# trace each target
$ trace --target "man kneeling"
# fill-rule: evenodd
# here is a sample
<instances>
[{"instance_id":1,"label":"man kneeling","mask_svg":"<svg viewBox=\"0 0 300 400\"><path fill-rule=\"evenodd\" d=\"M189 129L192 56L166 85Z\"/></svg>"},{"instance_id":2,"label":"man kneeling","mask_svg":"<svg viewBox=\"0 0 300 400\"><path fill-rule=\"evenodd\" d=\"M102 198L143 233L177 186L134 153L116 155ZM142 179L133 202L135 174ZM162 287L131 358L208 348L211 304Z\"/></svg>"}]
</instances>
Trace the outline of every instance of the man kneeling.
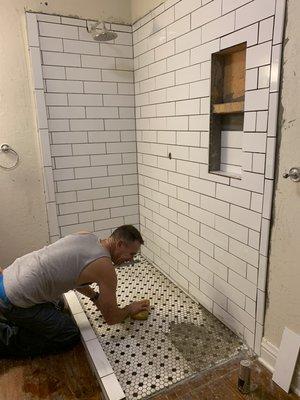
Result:
<instances>
[{"instance_id":1,"label":"man kneeling","mask_svg":"<svg viewBox=\"0 0 300 400\"><path fill-rule=\"evenodd\" d=\"M76 344L80 337L77 326L69 315L63 312L58 301L62 294L74 288L90 298L101 312L106 322L111 325L122 322L126 317L148 309L150 304L146 301L135 301L122 308L118 308L116 296L117 278L114 266L132 260L144 242L138 230L131 225L125 225L118 228L106 239L100 240L95 234L87 232L81 232L69 235L42 249L32 252L17 259L0 273L0 311L6 318L0 318L0 357L20 357L35 356L59 352L70 348ZM98 284L99 292L95 291L89 286L92 282Z\"/></svg>"}]
</instances>

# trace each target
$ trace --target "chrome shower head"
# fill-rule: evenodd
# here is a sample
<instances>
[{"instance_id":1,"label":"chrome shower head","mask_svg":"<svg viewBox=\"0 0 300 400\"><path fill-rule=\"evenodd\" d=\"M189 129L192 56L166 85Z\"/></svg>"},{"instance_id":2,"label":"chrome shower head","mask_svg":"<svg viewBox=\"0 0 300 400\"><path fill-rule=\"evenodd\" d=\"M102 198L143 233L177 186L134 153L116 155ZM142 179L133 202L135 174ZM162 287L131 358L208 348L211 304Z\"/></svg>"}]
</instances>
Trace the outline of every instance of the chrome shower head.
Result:
<instances>
[{"instance_id":1,"label":"chrome shower head","mask_svg":"<svg viewBox=\"0 0 300 400\"><path fill-rule=\"evenodd\" d=\"M109 31L106 29L104 22L97 22L89 28L88 29L89 32L92 36L95 41L110 41L116 39L118 35L115 32Z\"/></svg>"}]
</instances>

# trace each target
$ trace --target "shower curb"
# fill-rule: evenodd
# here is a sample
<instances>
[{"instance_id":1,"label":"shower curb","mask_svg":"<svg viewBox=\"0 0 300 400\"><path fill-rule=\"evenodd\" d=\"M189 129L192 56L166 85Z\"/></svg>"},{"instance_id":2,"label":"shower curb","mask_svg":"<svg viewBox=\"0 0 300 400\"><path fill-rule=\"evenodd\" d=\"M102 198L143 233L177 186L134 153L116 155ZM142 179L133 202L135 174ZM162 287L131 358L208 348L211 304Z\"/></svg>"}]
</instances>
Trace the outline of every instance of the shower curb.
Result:
<instances>
[{"instance_id":1,"label":"shower curb","mask_svg":"<svg viewBox=\"0 0 300 400\"><path fill-rule=\"evenodd\" d=\"M88 356L88 360L97 379L106 400L123 400L127 398L109 362L85 313L74 291L70 291L64 294L64 297L74 319L81 333L81 339Z\"/></svg>"}]
</instances>

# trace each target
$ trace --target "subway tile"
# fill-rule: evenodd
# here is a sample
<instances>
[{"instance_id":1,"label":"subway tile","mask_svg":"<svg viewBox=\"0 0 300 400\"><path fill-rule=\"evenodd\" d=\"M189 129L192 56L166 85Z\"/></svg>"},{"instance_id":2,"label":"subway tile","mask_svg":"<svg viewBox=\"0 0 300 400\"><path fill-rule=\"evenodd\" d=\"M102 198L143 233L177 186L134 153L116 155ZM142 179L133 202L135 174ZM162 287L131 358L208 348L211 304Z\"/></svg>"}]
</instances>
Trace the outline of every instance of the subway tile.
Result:
<instances>
[{"instance_id":1,"label":"subway tile","mask_svg":"<svg viewBox=\"0 0 300 400\"><path fill-rule=\"evenodd\" d=\"M113 198L107 198L95 200L92 201L94 210L105 209L123 206L123 197L115 197ZM91 211L92 209L92 207L88 210L86 211ZM106 227L102 227L104 228L99 228L102 229L106 229ZM82 210L85 211L87 210Z\"/></svg>"},{"instance_id":2,"label":"subway tile","mask_svg":"<svg viewBox=\"0 0 300 400\"><path fill-rule=\"evenodd\" d=\"M249 231L249 235L248 242L249 246L250 246L258 250L259 249L259 245L260 233L256 231L250 229Z\"/></svg>"},{"instance_id":3,"label":"subway tile","mask_svg":"<svg viewBox=\"0 0 300 400\"><path fill-rule=\"evenodd\" d=\"M190 150L190 155L189 160L191 161L195 161L195 162L207 164L208 162L208 149L198 148L191 147Z\"/></svg>"},{"instance_id":4,"label":"subway tile","mask_svg":"<svg viewBox=\"0 0 300 400\"><path fill-rule=\"evenodd\" d=\"M215 276L214 279L214 286L218 291L222 293L240 307L244 309L245 303L245 295L240 291L235 288L229 284L224 280L217 276Z\"/></svg>"},{"instance_id":5,"label":"subway tile","mask_svg":"<svg viewBox=\"0 0 300 400\"><path fill-rule=\"evenodd\" d=\"M247 296L246 299L245 311L253 317L255 317L256 306L256 302L251 299L250 300Z\"/></svg>"},{"instance_id":6,"label":"subway tile","mask_svg":"<svg viewBox=\"0 0 300 400\"><path fill-rule=\"evenodd\" d=\"M216 302L213 306L213 314L219 319L227 326L241 337L243 337L244 332L245 328L239 321L221 307L220 308Z\"/></svg>"},{"instance_id":7,"label":"subway tile","mask_svg":"<svg viewBox=\"0 0 300 400\"><path fill-rule=\"evenodd\" d=\"M114 120L108 119L106 120L105 121L105 129L114 131L117 130L131 130L135 129L135 120L133 119L124 119ZM100 123L102 122L100 121L99 121ZM97 129L102 129L100 128L99 128Z\"/></svg>"},{"instance_id":8,"label":"subway tile","mask_svg":"<svg viewBox=\"0 0 300 400\"><path fill-rule=\"evenodd\" d=\"M175 40L176 52L177 53L193 48L200 45L201 43L201 38L202 28L197 28L179 37Z\"/></svg>"},{"instance_id":9,"label":"subway tile","mask_svg":"<svg viewBox=\"0 0 300 400\"><path fill-rule=\"evenodd\" d=\"M212 243L204 238L189 231L189 243L200 250L201 250L201 256L203 252L211 256L213 256L213 250L214 246L213 243Z\"/></svg>"},{"instance_id":10,"label":"subway tile","mask_svg":"<svg viewBox=\"0 0 300 400\"><path fill-rule=\"evenodd\" d=\"M192 176L199 177L199 165L196 163L187 161L177 160L177 172L182 173L186 175ZM197 187L197 182L191 181L193 182L192 184L190 180L190 189L197 191L197 190L193 188L194 182Z\"/></svg>"},{"instance_id":11,"label":"subway tile","mask_svg":"<svg viewBox=\"0 0 300 400\"><path fill-rule=\"evenodd\" d=\"M67 67L66 70L66 75L68 80L97 81L101 80L101 75L100 70L96 69L86 68L75 68Z\"/></svg>"},{"instance_id":12,"label":"subway tile","mask_svg":"<svg viewBox=\"0 0 300 400\"><path fill-rule=\"evenodd\" d=\"M55 52L42 51L42 54L43 64L47 65L62 66L74 66L81 67L80 56L79 54L74 54Z\"/></svg>"},{"instance_id":13,"label":"subway tile","mask_svg":"<svg viewBox=\"0 0 300 400\"><path fill-rule=\"evenodd\" d=\"M243 171L241 180L237 180L231 179L231 185L235 187L252 191L259 193L263 193L264 177L260 174Z\"/></svg>"},{"instance_id":14,"label":"subway tile","mask_svg":"<svg viewBox=\"0 0 300 400\"><path fill-rule=\"evenodd\" d=\"M133 57L133 53L132 46L128 46L112 44L101 43L100 46L100 54L104 56L114 57L123 58L131 58Z\"/></svg>"},{"instance_id":15,"label":"subway tile","mask_svg":"<svg viewBox=\"0 0 300 400\"><path fill-rule=\"evenodd\" d=\"M178 145L187 146L193 146L197 147L200 146L200 132L194 131L181 131L177 132L177 143Z\"/></svg>"},{"instance_id":16,"label":"subway tile","mask_svg":"<svg viewBox=\"0 0 300 400\"><path fill-rule=\"evenodd\" d=\"M77 179L73 180L57 181L57 188L58 192L64 192L64 191L68 192L74 190L79 190L90 189L91 187L91 183L90 179Z\"/></svg>"},{"instance_id":17,"label":"subway tile","mask_svg":"<svg viewBox=\"0 0 300 400\"><path fill-rule=\"evenodd\" d=\"M241 224L257 231L261 230L260 229L261 223L261 216L260 214L253 211L249 210L233 205L231 205L230 212L230 218L231 220Z\"/></svg>"},{"instance_id":18,"label":"subway tile","mask_svg":"<svg viewBox=\"0 0 300 400\"><path fill-rule=\"evenodd\" d=\"M216 184L213 182L208 181L203 179L193 178L195 177L190 177L189 180L189 189L197 192L211 196L215 196L215 192ZM191 175L190 172L189 175Z\"/></svg>"},{"instance_id":19,"label":"subway tile","mask_svg":"<svg viewBox=\"0 0 300 400\"><path fill-rule=\"evenodd\" d=\"M64 131L68 131L70 130L69 121L67 120L62 120L48 119L48 123L49 131L51 132L55 132L60 131L58 132Z\"/></svg>"},{"instance_id":20,"label":"subway tile","mask_svg":"<svg viewBox=\"0 0 300 400\"><path fill-rule=\"evenodd\" d=\"M51 92L68 93L83 93L83 84L82 82L72 81L52 80L46 80L47 93Z\"/></svg>"},{"instance_id":21,"label":"subway tile","mask_svg":"<svg viewBox=\"0 0 300 400\"><path fill-rule=\"evenodd\" d=\"M179 211L178 218L178 224L183 227L189 231L193 232L194 234L199 235L200 230L200 226L199 222L193 219L188 217L185 215L180 214L180 210L176 210Z\"/></svg>"},{"instance_id":22,"label":"subway tile","mask_svg":"<svg viewBox=\"0 0 300 400\"><path fill-rule=\"evenodd\" d=\"M227 219L216 216L215 227L217 230L227 235L244 243L247 243L248 237L248 229L245 227L239 224L233 222Z\"/></svg>"},{"instance_id":23,"label":"subway tile","mask_svg":"<svg viewBox=\"0 0 300 400\"><path fill-rule=\"evenodd\" d=\"M27 31L27 35L28 43L29 47L36 46L34 47L39 47L38 27L37 18L36 14L32 13L26 12L26 17Z\"/></svg>"},{"instance_id":24,"label":"subway tile","mask_svg":"<svg viewBox=\"0 0 300 400\"><path fill-rule=\"evenodd\" d=\"M232 315L237 319L252 332L256 331L255 330L255 318L254 318L245 311L239 307L229 300L228 305L228 312Z\"/></svg>"},{"instance_id":25,"label":"subway tile","mask_svg":"<svg viewBox=\"0 0 300 400\"><path fill-rule=\"evenodd\" d=\"M43 22L39 22L39 32L40 36L45 36L62 38L73 39L78 39L78 28L74 26L69 26L61 24Z\"/></svg>"},{"instance_id":26,"label":"subway tile","mask_svg":"<svg viewBox=\"0 0 300 400\"><path fill-rule=\"evenodd\" d=\"M252 1L253 0L223 0L223 4L222 9L223 14L225 14L233 10L237 9L242 6Z\"/></svg>"},{"instance_id":27,"label":"subway tile","mask_svg":"<svg viewBox=\"0 0 300 400\"><path fill-rule=\"evenodd\" d=\"M109 176L125 174L133 174L137 173L137 167L136 163L132 164L114 165L108 166L108 174Z\"/></svg>"},{"instance_id":28,"label":"subway tile","mask_svg":"<svg viewBox=\"0 0 300 400\"><path fill-rule=\"evenodd\" d=\"M196 64L197 65L190 66L176 71L176 85L184 84L187 83L197 81L200 79L200 65ZM200 98L200 94L199 92L199 96ZM204 96L206 95L205 93Z\"/></svg>"},{"instance_id":29,"label":"subway tile","mask_svg":"<svg viewBox=\"0 0 300 400\"><path fill-rule=\"evenodd\" d=\"M48 22L57 23L61 23L61 17L59 16L51 15L40 13L41 14L36 14L37 20L37 21Z\"/></svg>"},{"instance_id":30,"label":"subway tile","mask_svg":"<svg viewBox=\"0 0 300 400\"><path fill-rule=\"evenodd\" d=\"M257 212L262 212L263 202L263 195L255 193L252 193L251 198L251 209Z\"/></svg>"},{"instance_id":31,"label":"subway tile","mask_svg":"<svg viewBox=\"0 0 300 400\"><path fill-rule=\"evenodd\" d=\"M244 152L250 152L265 153L266 149L266 141L267 139L266 134L262 133L244 133L243 138L243 146L242 148Z\"/></svg>"},{"instance_id":32,"label":"subway tile","mask_svg":"<svg viewBox=\"0 0 300 400\"><path fill-rule=\"evenodd\" d=\"M85 54L81 55L82 67L93 68L109 70L117 68L116 67L116 65L115 58L109 57L105 57L97 55L83 55ZM108 75L107 72L106 70L105 75ZM107 80L109 79L104 79Z\"/></svg>"},{"instance_id":33,"label":"subway tile","mask_svg":"<svg viewBox=\"0 0 300 400\"><path fill-rule=\"evenodd\" d=\"M168 26L166 32L167 37L167 41L169 41L183 35L183 34L187 33L190 29L190 16L188 15L180 19L176 18L176 21Z\"/></svg>"},{"instance_id":34,"label":"subway tile","mask_svg":"<svg viewBox=\"0 0 300 400\"><path fill-rule=\"evenodd\" d=\"M248 50L247 48L246 63L246 68L248 69L262 66L268 64L270 64L271 58L272 42L270 41L249 48Z\"/></svg>"},{"instance_id":35,"label":"subway tile","mask_svg":"<svg viewBox=\"0 0 300 400\"><path fill-rule=\"evenodd\" d=\"M234 31L235 27L235 12L232 12L215 20L210 22L204 26L202 28L202 42L205 43L213 40L221 36L223 36L229 33Z\"/></svg>"},{"instance_id":36,"label":"subway tile","mask_svg":"<svg viewBox=\"0 0 300 400\"><path fill-rule=\"evenodd\" d=\"M259 88L264 88L269 87L270 81L270 65L269 65L258 68L260 69L259 70L258 87Z\"/></svg>"},{"instance_id":37,"label":"subway tile","mask_svg":"<svg viewBox=\"0 0 300 400\"><path fill-rule=\"evenodd\" d=\"M155 106L153 106L155 111L154 112L158 117L163 116L170 116L175 115L175 102L171 102L167 103L158 104ZM149 107L151 107L150 105Z\"/></svg>"},{"instance_id":38,"label":"subway tile","mask_svg":"<svg viewBox=\"0 0 300 400\"><path fill-rule=\"evenodd\" d=\"M190 13L200 7L201 7L201 2L198 1L200 0L184 0L175 5L175 20L177 20L183 16Z\"/></svg>"},{"instance_id":39,"label":"subway tile","mask_svg":"<svg viewBox=\"0 0 300 400\"><path fill-rule=\"evenodd\" d=\"M199 250L186 242L179 238L178 239L178 249L184 253L185 253L190 257L196 261L199 261Z\"/></svg>"},{"instance_id":40,"label":"subway tile","mask_svg":"<svg viewBox=\"0 0 300 400\"><path fill-rule=\"evenodd\" d=\"M255 172L261 173L263 174L265 170L265 154L263 154L253 153L253 158L252 171Z\"/></svg>"},{"instance_id":41,"label":"subway tile","mask_svg":"<svg viewBox=\"0 0 300 400\"><path fill-rule=\"evenodd\" d=\"M62 204L59 205L59 211L60 215L65 214L70 214L87 211L91 211L92 209L92 202L90 201L85 201L83 202L78 202Z\"/></svg>"},{"instance_id":42,"label":"subway tile","mask_svg":"<svg viewBox=\"0 0 300 400\"><path fill-rule=\"evenodd\" d=\"M198 28L196 27L202 26L213 20L214 20L220 17L222 13L222 0L214 0L216 1L211 2L206 5L202 6L202 7L191 13L191 29Z\"/></svg>"},{"instance_id":43,"label":"subway tile","mask_svg":"<svg viewBox=\"0 0 300 400\"><path fill-rule=\"evenodd\" d=\"M276 142L275 138L271 137L270 136L267 140L266 162L265 169L265 177L270 179L274 179L275 167L276 147Z\"/></svg>"},{"instance_id":44,"label":"subway tile","mask_svg":"<svg viewBox=\"0 0 300 400\"><path fill-rule=\"evenodd\" d=\"M202 237L220 247L226 250L228 250L228 236L224 234L219 232L212 228L202 224L200 228L200 233Z\"/></svg>"},{"instance_id":45,"label":"subway tile","mask_svg":"<svg viewBox=\"0 0 300 400\"><path fill-rule=\"evenodd\" d=\"M174 72L170 72L165 74L160 75L155 78L155 88L157 89L161 89L166 88L172 86L174 86L175 82L175 77Z\"/></svg>"},{"instance_id":46,"label":"subway tile","mask_svg":"<svg viewBox=\"0 0 300 400\"><path fill-rule=\"evenodd\" d=\"M212 227L216 226L215 225L215 218L214 214L208 211L201 209L203 208L196 207L191 204L190 207L189 212L189 216L190 216L197 221L198 221Z\"/></svg>"},{"instance_id":47,"label":"subway tile","mask_svg":"<svg viewBox=\"0 0 300 400\"><path fill-rule=\"evenodd\" d=\"M64 119L84 118L85 116L85 111L84 107L65 107L59 106L61 107L56 107L50 106L49 108L49 112L50 118L57 119L61 118Z\"/></svg>"},{"instance_id":48,"label":"subway tile","mask_svg":"<svg viewBox=\"0 0 300 400\"><path fill-rule=\"evenodd\" d=\"M71 53L80 54L99 55L99 43L91 42L86 42L82 41L74 40L63 39L64 52Z\"/></svg>"},{"instance_id":49,"label":"subway tile","mask_svg":"<svg viewBox=\"0 0 300 400\"><path fill-rule=\"evenodd\" d=\"M62 24L71 25L79 26L84 27L87 25L86 20L76 19L78 18L61 17L61 20Z\"/></svg>"},{"instance_id":50,"label":"subway tile","mask_svg":"<svg viewBox=\"0 0 300 400\"><path fill-rule=\"evenodd\" d=\"M249 208L250 204L250 192L225 185L217 184L216 193L216 197L220 199L243 207Z\"/></svg>"},{"instance_id":51,"label":"subway tile","mask_svg":"<svg viewBox=\"0 0 300 400\"><path fill-rule=\"evenodd\" d=\"M268 109L269 97L269 90L267 89L258 89L260 90L247 91L245 94L245 111L266 110Z\"/></svg>"},{"instance_id":52,"label":"subway tile","mask_svg":"<svg viewBox=\"0 0 300 400\"><path fill-rule=\"evenodd\" d=\"M65 72L65 68L63 67L49 66L45 66L43 65L41 66L42 70L42 77L45 79L65 79L66 77Z\"/></svg>"},{"instance_id":53,"label":"subway tile","mask_svg":"<svg viewBox=\"0 0 300 400\"><path fill-rule=\"evenodd\" d=\"M181 174L169 171L168 174L168 182L175 185L186 188L188 188L189 184L189 177L186 175Z\"/></svg>"},{"instance_id":54,"label":"subway tile","mask_svg":"<svg viewBox=\"0 0 300 400\"><path fill-rule=\"evenodd\" d=\"M247 278L250 282L254 283L255 286L257 286L258 278L258 269L254 267L250 266L252 265L247 265Z\"/></svg>"},{"instance_id":55,"label":"subway tile","mask_svg":"<svg viewBox=\"0 0 300 400\"><path fill-rule=\"evenodd\" d=\"M262 219L261 233L260 250L260 254L265 255L263 256L268 256L269 243L270 227L270 220L263 218Z\"/></svg>"},{"instance_id":56,"label":"subway tile","mask_svg":"<svg viewBox=\"0 0 300 400\"><path fill-rule=\"evenodd\" d=\"M184 239L182 240L188 241L188 230L177 224L171 221L169 221L169 230L173 233L180 238Z\"/></svg>"},{"instance_id":57,"label":"subway tile","mask_svg":"<svg viewBox=\"0 0 300 400\"><path fill-rule=\"evenodd\" d=\"M204 281L200 281L200 290L205 293L208 297L223 308L226 308L227 306L227 297Z\"/></svg>"},{"instance_id":58,"label":"subway tile","mask_svg":"<svg viewBox=\"0 0 300 400\"><path fill-rule=\"evenodd\" d=\"M218 39L211 41L210 42L201 44L201 45L191 49L191 64L200 63L206 62L211 60L211 57L212 53L219 51L220 47L220 42L219 37Z\"/></svg>"},{"instance_id":59,"label":"subway tile","mask_svg":"<svg viewBox=\"0 0 300 400\"><path fill-rule=\"evenodd\" d=\"M174 55L175 51L175 44L174 40L172 40L155 48L154 53L155 61L159 61L160 60L171 56Z\"/></svg>"},{"instance_id":60,"label":"subway tile","mask_svg":"<svg viewBox=\"0 0 300 400\"><path fill-rule=\"evenodd\" d=\"M63 43L62 39L45 37L40 37L40 48L41 50L54 51L58 51L62 52L64 51L63 47Z\"/></svg>"},{"instance_id":61,"label":"subway tile","mask_svg":"<svg viewBox=\"0 0 300 400\"><path fill-rule=\"evenodd\" d=\"M258 255L259 257L258 251L254 249L231 238L229 238L229 252L234 255L238 257L252 265L256 267L258 266Z\"/></svg>"},{"instance_id":62,"label":"subway tile","mask_svg":"<svg viewBox=\"0 0 300 400\"><path fill-rule=\"evenodd\" d=\"M201 196L201 200L200 202L201 208L205 209L215 214L225 217L229 218L229 204L223 201L210 197L203 195Z\"/></svg>"},{"instance_id":63,"label":"subway tile","mask_svg":"<svg viewBox=\"0 0 300 400\"><path fill-rule=\"evenodd\" d=\"M258 34L258 25L257 23L243 29L238 30L225 36L221 38L220 44L220 48L223 49L236 45L243 42L247 42L247 47L257 44Z\"/></svg>"},{"instance_id":64,"label":"subway tile","mask_svg":"<svg viewBox=\"0 0 300 400\"><path fill-rule=\"evenodd\" d=\"M70 121L70 125L71 131L75 131L94 130L103 130L103 122L102 120L92 119L86 120L88 119L75 119Z\"/></svg>"},{"instance_id":65,"label":"subway tile","mask_svg":"<svg viewBox=\"0 0 300 400\"><path fill-rule=\"evenodd\" d=\"M37 110L37 124L39 129L47 129L48 127L45 99L44 92L43 90L35 90L36 112Z\"/></svg>"},{"instance_id":66,"label":"subway tile","mask_svg":"<svg viewBox=\"0 0 300 400\"><path fill-rule=\"evenodd\" d=\"M52 135L52 141L54 144L65 143L86 143L87 141L87 133L85 132L72 132L72 135L68 132L52 132L51 137Z\"/></svg>"},{"instance_id":67,"label":"subway tile","mask_svg":"<svg viewBox=\"0 0 300 400\"><path fill-rule=\"evenodd\" d=\"M199 115L197 116L190 116L189 119L189 129L198 131L200 130L204 131L208 131L209 129L209 124L210 118L209 120L209 115Z\"/></svg>"},{"instance_id":68,"label":"subway tile","mask_svg":"<svg viewBox=\"0 0 300 400\"><path fill-rule=\"evenodd\" d=\"M245 112L244 115L244 131L247 132L255 132L256 130L256 112Z\"/></svg>"},{"instance_id":69,"label":"subway tile","mask_svg":"<svg viewBox=\"0 0 300 400\"><path fill-rule=\"evenodd\" d=\"M259 26L259 43L265 42L273 39L273 30L274 18L273 16L271 17L260 21Z\"/></svg>"},{"instance_id":70,"label":"subway tile","mask_svg":"<svg viewBox=\"0 0 300 400\"><path fill-rule=\"evenodd\" d=\"M195 274L202 280L206 281L208 283L212 286L213 286L213 282L214 276L213 272L211 271L207 268L203 266L198 262L191 258L189 258L189 269Z\"/></svg>"},{"instance_id":71,"label":"subway tile","mask_svg":"<svg viewBox=\"0 0 300 400\"><path fill-rule=\"evenodd\" d=\"M50 93L45 93L45 101L47 106L55 105L56 106L67 105L68 103L68 99L66 94Z\"/></svg>"},{"instance_id":72,"label":"subway tile","mask_svg":"<svg viewBox=\"0 0 300 400\"><path fill-rule=\"evenodd\" d=\"M203 79L196 82L191 83L190 86L190 98L205 97L210 95L210 80L208 79ZM204 114L205 109L204 111L203 107L201 107L201 114ZM209 113L209 109L207 113L208 115Z\"/></svg>"},{"instance_id":73,"label":"subway tile","mask_svg":"<svg viewBox=\"0 0 300 400\"><path fill-rule=\"evenodd\" d=\"M102 79L103 81L112 82L131 82L132 84L133 80L133 72L131 71L126 71L108 70L102 70Z\"/></svg>"},{"instance_id":74,"label":"subway tile","mask_svg":"<svg viewBox=\"0 0 300 400\"><path fill-rule=\"evenodd\" d=\"M228 282L248 296L253 300L255 301L256 299L256 285L234 272L229 270Z\"/></svg>"},{"instance_id":75,"label":"subway tile","mask_svg":"<svg viewBox=\"0 0 300 400\"><path fill-rule=\"evenodd\" d=\"M57 215L56 205L54 202L46 203L48 221L49 227L49 232L51 236L58 235L59 235L59 228L58 224Z\"/></svg>"},{"instance_id":76,"label":"subway tile","mask_svg":"<svg viewBox=\"0 0 300 400\"><path fill-rule=\"evenodd\" d=\"M189 51L185 51L185 52L180 53L170 57L165 60L159 61L161 62L160 63L163 61L164 63L166 60L166 67L167 71L173 71L178 69L183 68L188 66L190 62L189 57ZM164 73L164 70L163 70L159 73ZM150 65L149 69L149 71L151 67ZM153 64L154 65L158 63Z\"/></svg>"},{"instance_id":77,"label":"subway tile","mask_svg":"<svg viewBox=\"0 0 300 400\"><path fill-rule=\"evenodd\" d=\"M167 60L164 59L156 62L150 65L149 66L149 78L166 73L167 71ZM169 72L169 69L168 70Z\"/></svg>"},{"instance_id":78,"label":"subway tile","mask_svg":"<svg viewBox=\"0 0 300 400\"><path fill-rule=\"evenodd\" d=\"M71 145L52 145L50 146L51 150L51 156L63 156L72 155L72 149Z\"/></svg>"},{"instance_id":79,"label":"subway tile","mask_svg":"<svg viewBox=\"0 0 300 400\"><path fill-rule=\"evenodd\" d=\"M215 247L215 250L214 255L216 260L220 262L226 266L231 270L235 271L236 272L240 275L246 277L246 273L247 269L246 262L224 250L218 247Z\"/></svg>"},{"instance_id":80,"label":"subway tile","mask_svg":"<svg viewBox=\"0 0 300 400\"><path fill-rule=\"evenodd\" d=\"M280 43L279 45L273 46L272 49L272 58L271 67L270 88L270 92L277 92L279 91L280 81L280 77L281 57L281 51L282 47Z\"/></svg>"},{"instance_id":81,"label":"subway tile","mask_svg":"<svg viewBox=\"0 0 300 400\"><path fill-rule=\"evenodd\" d=\"M256 21L264 19L273 15L275 11L275 0L265 0L263 3L259 0L255 0L236 10L236 29L238 29L256 22Z\"/></svg>"},{"instance_id":82,"label":"subway tile","mask_svg":"<svg viewBox=\"0 0 300 400\"><path fill-rule=\"evenodd\" d=\"M41 62L41 53L39 48L35 47L30 47L29 50L31 61L31 65L33 78L34 88L37 89L44 89L44 87Z\"/></svg>"},{"instance_id":83,"label":"subway tile","mask_svg":"<svg viewBox=\"0 0 300 400\"><path fill-rule=\"evenodd\" d=\"M200 194L196 193L186 189L179 187L178 190L178 199L185 201L196 206L200 206Z\"/></svg>"},{"instance_id":84,"label":"subway tile","mask_svg":"<svg viewBox=\"0 0 300 400\"><path fill-rule=\"evenodd\" d=\"M268 117L268 111L259 111L261 112L257 112L256 129L257 132L265 132L267 131Z\"/></svg>"},{"instance_id":85,"label":"subway tile","mask_svg":"<svg viewBox=\"0 0 300 400\"><path fill-rule=\"evenodd\" d=\"M246 77L245 90L252 90L257 89L258 85L258 69L256 68L252 68L254 69L250 69L246 70Z\"/></svg>"},{"instance_id":86,"label":"subway tile","mask_svg":"<svg viewBox=\"0 0 300 400\"><path fill-rule=\"evenodd\" d=\"M283 40L284 23L285 17L286 4L286 0L277 0L276 3L275 23L274 30L273 44L277 44L282 42Z\"/></svg>"},{"instance_id":87,"label":"subway tile","mask_svg":"<svg viewBox=\"0 0 300 400\"><path fill-rule=\"evenodd\" d=\"M276 137L277 131L278 108L278 93L270 93L269 109L268 128L268 136L271 137Z\"/></svg>"},{"instance_id":88,"label":"subway tile","mask_svg":"<svg viewBox=\"0 0 300 400\"><path fill-rule=\"evenodd\" d=\"M167 89L167 101L173 101L187 99L189 98L189 85L187 84L185 85L181 85L168 88Z\"/></svg>"}]
</instances>

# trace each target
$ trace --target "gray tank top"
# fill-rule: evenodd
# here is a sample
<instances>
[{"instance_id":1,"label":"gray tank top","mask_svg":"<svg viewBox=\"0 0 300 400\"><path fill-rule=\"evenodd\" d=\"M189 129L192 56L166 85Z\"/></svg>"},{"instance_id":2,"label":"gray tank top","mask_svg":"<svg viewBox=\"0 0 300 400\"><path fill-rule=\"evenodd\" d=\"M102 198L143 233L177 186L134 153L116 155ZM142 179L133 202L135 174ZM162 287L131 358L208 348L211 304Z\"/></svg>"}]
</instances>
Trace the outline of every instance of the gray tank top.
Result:
<instances>
[{"instance_id":1,"label":"gray tank top","mask_svg":"<svg viewBox=\"0 0 300 400\"><path fill-rule=\"evenodd\" d=\"M64 293L71 289L76 288L76 282L82 270L89 264L95 260L103 257L107 257L111 258L110 253L101 244L96 235L90 233L86 234L72 234L60 239L54 243L41 249L25 255L17 259L3 271L3 281L6 294L11 303L20 307L27 308L39 303L55 301Z\"/></svg>"}]
</instances>

